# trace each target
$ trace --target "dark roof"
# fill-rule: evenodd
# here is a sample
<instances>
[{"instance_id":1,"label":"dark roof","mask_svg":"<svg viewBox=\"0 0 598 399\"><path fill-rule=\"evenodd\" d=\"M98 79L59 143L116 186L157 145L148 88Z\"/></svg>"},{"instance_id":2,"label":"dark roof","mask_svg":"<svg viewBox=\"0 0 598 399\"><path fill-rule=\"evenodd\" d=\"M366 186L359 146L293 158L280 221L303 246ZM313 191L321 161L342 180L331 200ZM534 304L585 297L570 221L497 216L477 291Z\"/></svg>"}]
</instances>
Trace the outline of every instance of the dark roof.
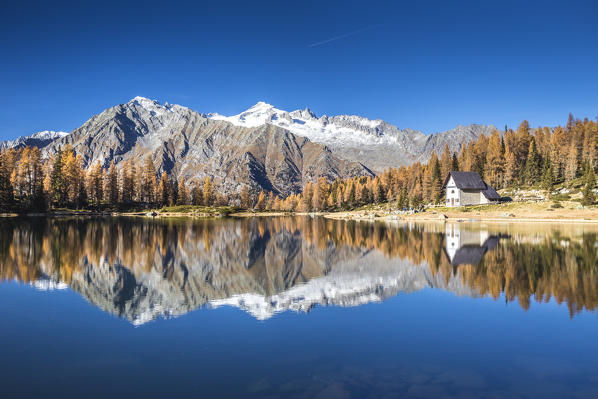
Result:
<instances>
[{"instance_id":1,"label":"dark roof","mask_svg":"<svg viewBox=\"0 0 598 399\"><path fill-rule=\"evenodd\" d=\"M473 189L486 190L489 186L485 183L477 172L469 172L451 171L447 177L444 184L447 184L451 176L452 176L458 189Z\"/></svg>"},{"instance_id":2,"label":"dark roof","mask_svg":"<svg viewBox=\"0 0 598 399\"><path fill-rule=\"evenodd\" d=\"M495 189L488 185L486 189L482 191L482 194L489 200L500 200L501 197L500 196L496 191Z\"/></svg>"},{"instance_id":3,"label":"dark roof","mask_svg":"<svg viewBox=\"0 0 598 399\"><path fill-rule=\"evenodd\" d=\"M490 250L494 249L497 245L500 239L500 236L491 236L486 239L482 246L476 245L465 245L458 249L455 254L451 262L451 266L456 266L464 264L476 265L481 262L484 255Z\"/></svg>"}]
</instances>

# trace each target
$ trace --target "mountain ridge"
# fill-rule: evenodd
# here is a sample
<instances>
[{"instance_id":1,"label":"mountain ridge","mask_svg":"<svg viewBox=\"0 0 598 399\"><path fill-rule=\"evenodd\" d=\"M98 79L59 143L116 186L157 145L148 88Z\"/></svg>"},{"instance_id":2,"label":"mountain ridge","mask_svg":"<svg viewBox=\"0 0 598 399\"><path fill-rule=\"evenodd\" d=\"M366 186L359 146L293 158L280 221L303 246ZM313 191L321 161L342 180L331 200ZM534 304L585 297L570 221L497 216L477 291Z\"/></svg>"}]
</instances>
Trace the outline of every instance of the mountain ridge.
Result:
<instances>
[{"instance_id":1,"label":"mountain ridge","mask_svg":"<svg viewBox=\"0 0 598 399\"><path fill-rule=\"evenodd\" d=\"M183 178L188 181L211 177L225 194L239 194L243 186L248 184L253 192L264 190L283 195L299 192L306 183L323 175L330 183L337 178L374 175L390 167L397 167L427 160L433 152L440 153L446 144L455 153L462 144L491 133L496 128L485 125L460 125L445 132L428 135L414 129L401 129L380 119L373 120L355 115L318 116L308 108L287 112L264 102L259 102L240 114L225 116L215 113L203 114L181 105L164 103L138 96L125 103L111 107L95 115L70 133L46 131L0 143L0 148L34 145L40 147L44 156L49 156L68 143L83 157L84 167L99 161L105 168L112 162L118 164L129 159L141 161L150 154L159 174L164 171L178 179Z\"/></svg>"}]
</instances>

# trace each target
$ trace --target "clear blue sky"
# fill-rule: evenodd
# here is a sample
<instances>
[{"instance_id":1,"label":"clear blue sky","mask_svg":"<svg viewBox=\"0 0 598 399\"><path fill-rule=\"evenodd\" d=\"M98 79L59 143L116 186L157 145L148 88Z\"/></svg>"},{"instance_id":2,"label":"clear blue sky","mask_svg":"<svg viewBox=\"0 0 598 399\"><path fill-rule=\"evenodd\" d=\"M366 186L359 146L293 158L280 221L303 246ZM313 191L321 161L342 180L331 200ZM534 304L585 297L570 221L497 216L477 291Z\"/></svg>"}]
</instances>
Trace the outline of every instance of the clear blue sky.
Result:
<instances>
[{"instance_id":1,"label":"clear blue sky","mask_svg":"<svg viewBox=\"0 0 598 399\"><path fill-rule=\"evenodd\" d=\"M598 114L598 1L528 1L412 2L370 1L235 2L144 2L124 4L108 1L65 4L58 2L11 2L3 4L0 19L1 53L0 140L47 129L70 131L103 110L139 95L188 106L200 112L237 113L262 100L286 110L309 107L318 115L357 114L432 133L462 124L479 123L515 126L524 118L534 126L564 123L570 111L576 116L595 118Z\"/></svg>"}]
</instances>

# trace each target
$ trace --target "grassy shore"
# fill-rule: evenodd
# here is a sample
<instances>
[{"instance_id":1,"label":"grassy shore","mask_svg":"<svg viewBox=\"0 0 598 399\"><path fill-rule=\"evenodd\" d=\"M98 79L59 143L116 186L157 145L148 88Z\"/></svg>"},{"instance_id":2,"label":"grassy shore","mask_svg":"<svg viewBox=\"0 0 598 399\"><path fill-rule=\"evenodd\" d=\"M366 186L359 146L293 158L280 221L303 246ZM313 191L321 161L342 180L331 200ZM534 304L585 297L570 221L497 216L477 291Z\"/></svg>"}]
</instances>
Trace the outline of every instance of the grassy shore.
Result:
<instances>
[{"instance_id":1,"label":"grassy shore","mask_svg":"<svg viewBox=\"0 0 598 399\"><path fill-rule=\"evenodd\" d=\"M29 216L96 216L101 215L128 216L175 217L210 218L231 216L236 217L267 217L297 215L321 216L332 219L355 220L384 220L388 221L399 220L411 221L454 220L462 221L475 220L485 221L554 222L581 222L598 223L598 206L582 207L577 201L520 201L493 205L484 205L450 208L439 206L427 207L424 211L412 214L400 212L391 204L368 205L352 210L310 213L248 210L239 207L229 206L210 207L206 206L194 206L190 205L166 207L152 210L143 209L124 212L117 212L108 210L99 212L86 210L54 209L44 213L30 213ZM0 214L0 217L14 217L18 214Z\"/></svg>"},{"instance_id":2,"label":"grassy shore","mask_svg":"<svg viewBox=\"0 0 598 399\"><path fill-rule=\"evenodd\" d=\"M598 206L581 207L578 202L570 201L557 202L553 201L531 201L527 202L516 202L451 208L445 207L428 207L425 211L412 214L405 214L397 212L390 207L385 205L364 207L352 211L328 213L323 216L336 219L358 219L422 221L427 220L457 220L462 221L471 220L535 222L539 221L550 222L585 222L598 223Z\"/></svg>"}]
</instances>

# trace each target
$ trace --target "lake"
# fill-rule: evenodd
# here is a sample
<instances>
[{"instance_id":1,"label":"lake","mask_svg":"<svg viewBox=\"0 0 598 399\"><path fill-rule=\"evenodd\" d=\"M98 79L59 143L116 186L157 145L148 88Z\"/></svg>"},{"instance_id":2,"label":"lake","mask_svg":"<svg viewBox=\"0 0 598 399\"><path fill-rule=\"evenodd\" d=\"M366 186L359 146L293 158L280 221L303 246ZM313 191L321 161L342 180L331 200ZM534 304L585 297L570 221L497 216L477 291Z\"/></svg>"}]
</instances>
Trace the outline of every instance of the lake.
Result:
<instances>
[{"instance_id":1,"label":"lake","mask_svg":"<svg viewBox=\"0 0 598 399\"><path fill-rule=\"evenodd\" d=\"M0 220L0 366L3 397L75 397L338 398L598 398L598 226L586 224L529 224L447 223L413 224L343 221L304 217L284 217L212 220L115 218L21 218Z\"/></svg>"}]
</instances>

